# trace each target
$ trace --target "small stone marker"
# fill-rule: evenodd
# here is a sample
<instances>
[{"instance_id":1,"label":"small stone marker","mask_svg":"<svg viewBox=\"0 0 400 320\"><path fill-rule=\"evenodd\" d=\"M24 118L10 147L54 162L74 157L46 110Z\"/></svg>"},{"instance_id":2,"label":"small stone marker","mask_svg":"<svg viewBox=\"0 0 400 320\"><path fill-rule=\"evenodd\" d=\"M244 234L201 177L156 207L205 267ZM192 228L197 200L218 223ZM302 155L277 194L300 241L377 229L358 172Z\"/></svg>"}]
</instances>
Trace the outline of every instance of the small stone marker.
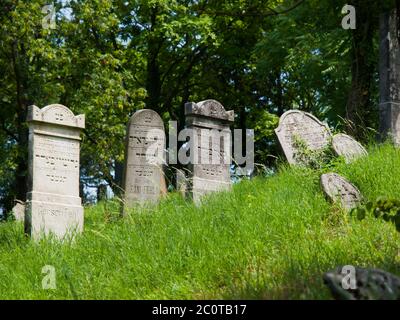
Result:
<instances>
[{"instance_id":1,"label":"small stone marker","mask_svg":"<svg viewBox=\"0 0 400 320\"><path fill-rule=\"evenodd\" d=\"M24 222L25 220L25 205L22 201L16 200L15 203L16 203L12 210L12 213L16 221L20 222Z\"/></svg>"},{"instance_id":2,"label":"small stone marker","mask_svg":"<svg viewBox=\"0 0 400 320\"><path fill-rule=\"evenodd\" d=\"M29 125L29 173L28 177L29 185L27 196L25 222L26 231L35 240L51 233L61 240L67 235L72 235L76 232L82 232L84 221L84 213L81 199L79 195L80 153L81 130L85 128L85 115L74 116L71 110L61 104L54 104L41 109L35 106L29 106L27 121Z\"/></svg>"},{"instance_id":3,"label":"small stone marker","mask_svg":"<svg viewBox=\"0 0 400 320\"><path fill-rule=\"evenodd\" d=\"M345 134L336 134L332 139L332 145L335 152L338 156L343 156L347 164L358 158L364 156L368 155L366 149L357 141L353 138Z\"/></svg>"},{"instance_id":4,"label":"small stone marker","mask_svg":"<svg viewBox=\"0 0 400 320\"><path fill-rule=\"evenodd\" d=\"M193 131L195 139L194 150L189 151L194 153L193 162L188 165L189 173L189 183L188 194L197 204L203 195L217 191L227 190L231 188L230 170L231 160L232 140L230 126L234 120L234 111L227 111L217 100L208 100L197 103L186 103L185 108L186 124L186 128Z\"/></svg>"},{"instance_id":5,"label":"small stone marker","mask_svg":"<svg viewBox=\"0 0 400 320\"><path fill-rule=\"evenodd\" d=\"M280 119L278 128L275 131L286 158L290 164L299 164L302 162L297 158L298 151L295 144L296 138L300 139L305 142L310 150L321 150L329 145L331 137L331 133L328 127L311 114L297 110L290 110L283 114Z\"/></svg>"},{"instance_id":6,"label":"small stone marker","mask_svg":"<svg viewBox=\"0 0 400 320\"><path fill-rule=\"evenodd\" d=\"M176 169L176 189L181 195L185 197L188 189L188 180L184 171L179 169Z\"/></svg>"},{"instance_id":7,"label":"small stone marker","mask_svg":"<svg viewBox=\"0 0 400 320\"><path fill-rule=\"evenodd\" d=\"M321 186L324 192L332 202L340 202L343 208L347 210L353 209L359 205L362 199L361 193L356 187L341 176L337 174L333 173L329 173L321 175Z\"/></svg>"},{"instance_id":8,"label":"small stone marker","mask_svg":"<svg viewBox=\"0 0 400 320\"><path fill-rule=\"evenodd\" d=\"M165 162L165 134L163 121L159 115L153 110L144 109L136 112L131 118L128 125L127 134L124 176L123 188L124 190L124 211L135 206L135 204L154 203L158 202L162 194L166 193L166 184L163 169Z\"/></svg>"}]
</instances>

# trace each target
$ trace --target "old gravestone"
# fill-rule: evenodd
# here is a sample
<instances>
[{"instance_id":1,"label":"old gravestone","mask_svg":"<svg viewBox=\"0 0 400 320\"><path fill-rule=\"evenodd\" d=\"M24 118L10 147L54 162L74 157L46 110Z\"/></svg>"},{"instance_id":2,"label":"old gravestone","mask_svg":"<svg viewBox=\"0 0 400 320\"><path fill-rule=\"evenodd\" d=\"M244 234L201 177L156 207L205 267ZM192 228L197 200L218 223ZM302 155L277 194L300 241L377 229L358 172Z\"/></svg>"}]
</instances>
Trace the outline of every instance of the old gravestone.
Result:
<instances>
[{"instance_id":1,"label":"old gravestone","mask_svg":"<svg viewBox=\"0 0 400 320\"><path fill-rule=\"evenodd\" d=\"M345 134L335 134L332 139L332 146L335 152L339 156L343 156L347 164L354 160L360 157L365 156L368 154L365 148L357 141L351 137Z\"/></svg>"},{"instance_id":2,"label":"old gravestone","mask_svg":"<svg viewBox=\"0 0 400 320\"><path fill-rule=\"evenodd\" d=\"M217 191L227 190L231 188L230 170L231 160L232 140L230 126L234 120L234 111L227 111L218 101L212 100L207 100L197 103L187 103L185 106L186 128L193 133L194 142L193 140L192 160L188 167L189 173L188 194L197 204L203 195Z\"/></svg>"},{"instance_id":3,"label":"old gravestone","mask_svg":"<svg viewBox=\"0 0 400 320\"><path fill-rule=\"evenodd\" d=\"M321 175L321 186L324 192L329 199L334 203L339 202L344 209L349 210L356 207L361 202L362 198L360 191L356 187L341 176L337 174L333 173L330 173Z\"/></svg>"},{"instance_id":4,"label":"old gravestone","mask_svg":"<svg viewBox=\"0 0 400 320\"><path fill-rule=\"evenodd\" d=\"M41 109L35 106L29 106L27 119L29 126L29 173L28 178L29 186L27 196L25 219L26 232L36 241L44 235L53 234L60 239L77 232L83 232L84 214L79 191L80 153L81 130L85 128L85 119L84 115L75 116L66 106L55 104Z\"/></svg>"},{"instance_id":5,"label":"old gravestone","mask_svg":"<svg viewBox=\"0 0 400 320\"><path fill-rule=\"evenodd\" d=\"M154 203L158 202L162 194L166 193L166 185L163 170L163 166L165 162L165 134L163 121L155 111L145 109L136 112L131 118L128 125L126 146L124 176L123 182L124 196L124 212L137 204Z\"/></svg>"},{"instance_id":6,"label":"old gravestone","mask_svg":"<svg viewBox=\"0 0 400 320\"><path fill-rule=\"evenodd\" d=\"M301 160L299 156L299 150L296 144L296 139L303 141L309 149L314 151L323 149L329 145L331 137L331 133L328 127L311 114L297 110L289 110L280 117L279 125L275 132L285 155L290 164L300 164Z\"/></svg>"},{"instance_id":7,"label":"old gravestone","mask_svg":"<svg viewBox=\"0 0 400 320\"><path fill-rule=\"evenodd\" d=\"M380 102L379 106L380 112L380 133L383 138L389 137L396 145L400 145L400 39L399 35L400 31L400 9L395 9L390 12L385 13L381 15L380 24L380 63L379 67L380 81Z\"/></svg>"},{"instance_id":8,"label":"old gravestone","mask_svg":"<svg viewBox=\"0 0 400 320\"><path fill-rule=\"evenodd\" d=\"M19 200L15 200L15 204L12 210L12 214L14 217L16 221L23 222L25 221L25 203Z\"/></svg>"}]
</instances>

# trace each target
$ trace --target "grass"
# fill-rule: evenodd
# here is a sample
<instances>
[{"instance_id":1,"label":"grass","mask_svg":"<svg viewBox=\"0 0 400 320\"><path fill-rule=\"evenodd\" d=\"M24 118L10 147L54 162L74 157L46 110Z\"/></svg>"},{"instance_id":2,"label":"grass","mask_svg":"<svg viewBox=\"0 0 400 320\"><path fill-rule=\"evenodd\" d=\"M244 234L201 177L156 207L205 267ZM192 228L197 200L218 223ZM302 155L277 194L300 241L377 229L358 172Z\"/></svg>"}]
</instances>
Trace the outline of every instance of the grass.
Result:
<instances>
[{"instance_id":1,"label":"grass","mask_svg":"<svg viewBox=\"0 0 400 320\"><path fill-rule=\"evenodd\" d=\"M0 299L329 299L330 295L322 282L322 274L339 265L352 265L381 268L400 275L399 235L391 224L370 217L360 222L326 200L319 187L320 172L282 166L278 174L270 178L258 178L235 185L232 192L212 195L206 198L202 207L197 207L181 198L179 194L171 194L155 208L139 210L121 221L117 202L107 202L85 209L85 232L72 244L60 244L50 239L35 244L24 236L22 224L10 222L0 224ZM345 176L358 186L366 200L374 200L380 196L400 198L400 150L387 145L370 148L370 156L347 166L339 161L332 170ZM42 290L42 268L46 265L54 266L56 271L57 290Z\"/></svg>"}]
</instances>

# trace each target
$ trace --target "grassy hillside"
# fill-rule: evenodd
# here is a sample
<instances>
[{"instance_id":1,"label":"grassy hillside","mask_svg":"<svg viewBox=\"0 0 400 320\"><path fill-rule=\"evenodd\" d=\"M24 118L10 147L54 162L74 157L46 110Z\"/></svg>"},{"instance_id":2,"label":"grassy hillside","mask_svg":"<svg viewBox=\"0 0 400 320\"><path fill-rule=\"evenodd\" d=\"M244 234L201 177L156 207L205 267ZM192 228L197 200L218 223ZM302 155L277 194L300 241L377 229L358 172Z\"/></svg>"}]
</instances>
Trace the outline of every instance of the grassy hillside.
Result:
<instances>
[{"instance_id":1,"label":"grassy hillside","mask_svg":"<svg viewBox=\"0 0 400 320\"><path fill-rule=\"evenodd\" d=\"M232 192L213 195L207 198L203 206L197 208L176 194L170 195L156 208L134 212L129 219L119 220L118 204L110 202L86 208L85 231L74 244L61 245L48 240L36 245L23 236L23 225L13 222L0 224L0 299L178 299L232 298L237 299L323 299L331 297L321 280L322 273L342 264L382 268L400 275L400 238L393 225L371 218L360 222L326 201L319 187L319 172L303 169L282 167L277 175L271 178L259 178L235 185ZM334 170L348 178L358 186L367 200L373 200L380 196L400 198L400 151L388 146L370 148L370 156L347 166L339 162ZM41 269L46 265L55 266L57 274L57 290L43 290Z\"/></svg>"}]
</instances>

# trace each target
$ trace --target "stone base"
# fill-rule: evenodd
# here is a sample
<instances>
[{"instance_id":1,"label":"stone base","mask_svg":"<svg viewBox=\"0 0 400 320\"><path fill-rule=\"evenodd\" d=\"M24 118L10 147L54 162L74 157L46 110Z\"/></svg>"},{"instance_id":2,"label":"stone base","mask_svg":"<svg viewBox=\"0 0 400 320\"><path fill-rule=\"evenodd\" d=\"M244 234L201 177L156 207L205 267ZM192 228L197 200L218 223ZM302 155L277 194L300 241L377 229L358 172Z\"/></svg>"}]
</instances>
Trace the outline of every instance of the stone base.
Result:
<instances>
[{"instance_id":1,"label":"stone base","mask_svg":"<svg viewBox=\"0 0 400 320\"><path fill-rule=\"evenodd\" d=\"M231 183L229 182L223 182L215 180L211 180L198 178L192 178L191 180L191 184L189 194L190 196L196 204L200 203L201 198L205 195L215 192L222 191L226 191L231 189Z\"/></svg>"},{"instance_id":2,"label":"stone base","mask_svg":"<svg viewBox=\"0 0 400 320\"><path fill-rule=\"evenodd\" d=\"M81 233L83 231L84 219L84 210L82 206L74 206L56 203L33 201L28 201L26 204L25 221L25 232L30 235L33 240L38 241L43 237L52 234L58 239L62 239L66 237L73 236L77 233Z\"/></svg>"}]
</instances>

